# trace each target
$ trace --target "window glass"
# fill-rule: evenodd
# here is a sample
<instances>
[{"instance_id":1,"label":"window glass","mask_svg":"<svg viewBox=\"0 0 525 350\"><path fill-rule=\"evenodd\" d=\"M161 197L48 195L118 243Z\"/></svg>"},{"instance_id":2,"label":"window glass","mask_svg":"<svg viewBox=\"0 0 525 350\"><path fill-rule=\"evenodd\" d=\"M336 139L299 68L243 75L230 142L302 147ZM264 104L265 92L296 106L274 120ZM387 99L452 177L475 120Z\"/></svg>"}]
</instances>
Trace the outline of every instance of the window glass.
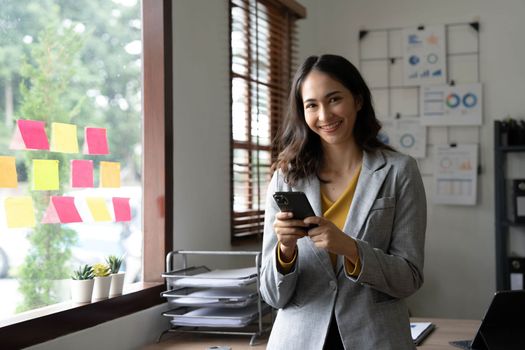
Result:
<instances>
[{"instance_id":1,"label":"window glass","mask_svg":"<svg viewBox=\"0 0 525 350\"><path fill-rule=\"evenodd\" d=\"M125 283L132 283L141 280L143 239L141 218L142 196L141 176L142 160L141 72L141 32L140 1L133 0L88 1L3 0L0 15L0 153L0 235L0 320L20 312L70 300L69 281L74 270L85 264L104 263L109 254L124 258L121 271L125 271Z\"/></svg>"}]
</instances>

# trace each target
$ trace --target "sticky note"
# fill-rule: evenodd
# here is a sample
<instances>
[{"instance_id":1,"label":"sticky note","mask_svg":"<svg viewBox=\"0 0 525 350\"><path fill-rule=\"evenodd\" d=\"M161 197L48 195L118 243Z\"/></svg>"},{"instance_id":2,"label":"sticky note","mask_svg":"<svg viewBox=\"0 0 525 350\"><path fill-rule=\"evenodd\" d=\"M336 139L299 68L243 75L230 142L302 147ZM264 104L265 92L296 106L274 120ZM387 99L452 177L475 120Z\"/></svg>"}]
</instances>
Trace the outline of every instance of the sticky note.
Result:
<instances>
[{"instance_id":1,"label":"sticky note","mask_svg":"<svg viewBox=\"0 0 525 350\"><path fill-rule=\"evenodd\" d=\"M100 161L100 187L109 187L113 188L120 187L120 162L110 162Z\"/></svg>"},{"instance_id":2,"label":"sticky note","mask_svg":"<svg viewBox=\"0 0 525 350\"><path fill-rule=\"evenodd\" d=\"M15 131L11 140L10 149L20 149L43 150L49 150L49 144L45 128L45 122L41 121L27 120L17 120Z\"/></svg>"},{"instance_id":3,"label":"sticky note","mask_svg":"<svg viewBox=\"0 0 525 350\"><path fill-rule=\"evenodd\" d=\"M68 153L79 153L77 134L77 126L72 124L58 123L51 123L51 151L57 152Z\"/></svg>"},{"instance_id":4,"label":"sticky note","mask_svg":"<svg viewBox=\"0 0 525 350\"><path fill-rule=\"evenodd\" d=\"M131 219L131 210L129 200L131 199L127 198L117 197L113 197L112 200L115 217L115 221L117 222L130 221Z\"/></svg>"},{"instance_id":5,"label":"sticky note","mask_svg":"<svg viewBox=\"0 0 525 350\"><path fill-rule=\"evenodd\" d=\"M109 149L108 145L106 129L102 128L86 127L84 133L85 139L83 151L84 154L98 155L102 155L109 154Z\"/></svg>"},{"instance_id":6,"label":"sticky note","mask_svg":"<svg viewBox=\"0 0 525 350\"><path fill-rule=\"evenodd\" d=\"M80 216L74 202L74 197L66 196L51 196L50 201L43 218L41 223L65 223L82 222L82 218Z\"/></svg>"},{"instance_id":7,"label":"sticky note","mask_svg":"<svg viewBox=\"0 0 525 350\"><path fill-rule=\"evenodd\" d=\"M4 204L6 213L7 223L8 228L35 227L35 218L33 204L31 196L22 196L20 197L6 197Z\"/></svg>"},{"instance_id":8,"label":"sticky note","mask_svg":"<svg viewBox=\"0 0 525 350\"><path fill-rule=\"evenodd\" d=\"M70 164L71 174L71 187L76 188L90 188L94 187L94 181L93 160L71 160Z\"/></svg>"},{"instance_id":9,"label":"sticky note","mask_svg":"<svg viewBox=\"0 0 525 350\"><path fill-rule=\"evenodd\" d=\"M59 190L59 160L51 160L33 159L33 163L32 168L33 174L32 181L33 187L32 185L33 190Z\"/></svg>"},{"instance_id":10,"label":"sticky note","mask_svg":"<svg viewBox=\"0 0 525 350\"><path fill-rule=\"evenodd\" d=\"M18 185L17 179L16 164L15 157L7 156L0 156L0 188L16 188Z\"/></svg>"},{"instance_id":11,"label":"sticky note","mask_svg":"<svg viewBox=\"0 0 525 350\"><path fill-rule=\"evenodd\" d=\"M105 202L104 198L98 197L86 197L86 201L94 221L99 222L112 221L111 215L107 208L106 202Z\"/></svg>"}]
</instances>

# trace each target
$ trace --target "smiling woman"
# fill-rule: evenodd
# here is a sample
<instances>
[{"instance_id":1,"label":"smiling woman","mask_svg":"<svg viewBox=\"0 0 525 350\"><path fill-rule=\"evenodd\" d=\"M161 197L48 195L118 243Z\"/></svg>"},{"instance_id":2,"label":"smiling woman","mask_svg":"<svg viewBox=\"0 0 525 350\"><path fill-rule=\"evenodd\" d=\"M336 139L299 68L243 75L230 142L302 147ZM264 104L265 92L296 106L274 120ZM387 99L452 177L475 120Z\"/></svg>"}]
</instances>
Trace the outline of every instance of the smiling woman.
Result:
<instances>
[{"instance_id":1,"label":"smiling woman","mask_svg":"<svg viewBox=\"0 0 525 350\"><path fill-rule=\"evenodd\" d=\"M22 238L29 245L21 264L10 265L5 278L0 278L3 299L9 298L10 308L0 308L0 338L3 346L24 347L99 323L161 302L156 287L151 292L136 292L147 287L146 283L128 289L123 297L113 298L111 312L97 313L97 304L73 309L67 303L55 308L55 312L66 309L66 313L44 316L41 307L69 299L64 286L57 288L53 280L68 279L79 262L99 260L101 256L93 254L102 248L115 247L107 254L132 256L138 263L127 263L127 268L135 267L133 280L155 281L163 270L163 257L169 242L164 207L171 204L171 196L165 197L165 180L171 182L170 173L165 173L165 163L170 164L170 157L164 158L165 142L170 143L169 137L159 139L165 132L165 124L170 125L170 104L163 98L170 90L170 71L164 63L170 61L169 50L169 2L147 1L70 2L51 5L37 1L21 3L14 1L4 1L1 22L7 34L0 38L0 54L2 67L0 89L5 92L6 99L0 101L0 110L4 111L6 128L0 128L0 155L14 159L16 164L15 186L4 186L0 177L0 244ZM35 135L24 129L17 150L10 146L11 136L20 131L19 120L42 122L44 134L52 148L29 148L27 142ZM34 160L45 161L45 170L35 171ZM18 60L10 58L13 53L26 57L21 67L17 66ZM69 133L57 132L59 123L75 131ZM64 327L59 317L78 320ZM88 165L76 173L74 160ZM102 237L96 234L101 224L108 229ZM131 237L137 235L139 244L125 244ZM24 312L23 317L10 317L15 311L36 310ZM95 139L88 129L93 127L101 131ZM27 208L11 204L21 197ZM143 266L142 250L151 259ZM31 327L31 339L17 335L23 334ZM142 249L142 236L151 237ZM142 36L147 49L142 57ZM49 173L57 180L49 183ZM75 317L74 313L83 313L83 317ZM13 88L22 82L20 90ZM45 330L37 325L46 324Z\"/></svg>"}]
</instances>

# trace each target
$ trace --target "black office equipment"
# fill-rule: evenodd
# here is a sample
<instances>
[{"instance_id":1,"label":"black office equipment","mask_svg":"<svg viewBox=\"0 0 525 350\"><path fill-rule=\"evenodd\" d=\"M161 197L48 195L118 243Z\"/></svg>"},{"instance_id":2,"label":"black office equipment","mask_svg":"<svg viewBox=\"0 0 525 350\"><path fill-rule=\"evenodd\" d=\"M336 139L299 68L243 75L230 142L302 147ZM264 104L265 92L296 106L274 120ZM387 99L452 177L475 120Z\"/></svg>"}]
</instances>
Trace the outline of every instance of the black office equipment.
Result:
<instances>
[{"instance_id":1,"label":"black office equipment","mask_svg":"<svg viewBox=\"0 0 525 350\"><path fill-rule=\"evenodd\" d=\"M525 223L525 179L514 179L513 182L513 194L514 212L514 216L515 222L520 223Z\"/></svg>"},{"instance_id":2,"label":"black office equipment","mask_svg":"<svg viewBox=\"0 0 525 350\"><path fill-rule=\"evenodd\" d=\"M473 340L450 341L450 344L463 349L482 350L525 350L525 290L514 291L500 291L496 292L477 332Z\"/></svg>"},{"instance_id":3,"label":"black office equipment","mask_svg":"<svg viewBox=\"0 0 525 350\"><path fill-rule=\"evenodd\" d=\"M511 251L510 242L510 231L516 228L521 230L525 225L525 223L516 222L512 203L511 182L509 174L507 172L509 160L511 154L519 154L525 152L525 144L521 145L510 145L508 141L508 122L494 121L494 174L495 214L496 282L496 290L507 290L511 288L511 284L508 258ZM512 144L516 141L512 139Z\"/></svg>"}]
</instances>

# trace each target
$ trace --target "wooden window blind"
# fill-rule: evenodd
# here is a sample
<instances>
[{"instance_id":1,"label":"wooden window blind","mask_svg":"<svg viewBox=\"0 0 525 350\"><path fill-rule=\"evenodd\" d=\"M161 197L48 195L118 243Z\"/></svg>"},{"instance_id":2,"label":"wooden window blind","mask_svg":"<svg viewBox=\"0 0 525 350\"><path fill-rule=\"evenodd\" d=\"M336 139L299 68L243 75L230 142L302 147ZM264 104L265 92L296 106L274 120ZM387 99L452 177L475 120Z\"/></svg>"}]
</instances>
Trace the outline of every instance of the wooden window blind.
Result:
<instances>
[{"instance_id":1,"label":"wooden window blind","mask_svg":"<svg viewBox=\"0 0 525 350\"><path fill-rule=\"evenodd\" d=\"M272 148L272 143L285 112L288 93L295 65L296 49L296 20L305 16L304 8L294 1L230 0L231 52L231 171L232 239L256 235L261 236L263 231L264 211L266 191L271 176L270 167L276 156L276 152Z\"/></svg>"}]
</instances>

